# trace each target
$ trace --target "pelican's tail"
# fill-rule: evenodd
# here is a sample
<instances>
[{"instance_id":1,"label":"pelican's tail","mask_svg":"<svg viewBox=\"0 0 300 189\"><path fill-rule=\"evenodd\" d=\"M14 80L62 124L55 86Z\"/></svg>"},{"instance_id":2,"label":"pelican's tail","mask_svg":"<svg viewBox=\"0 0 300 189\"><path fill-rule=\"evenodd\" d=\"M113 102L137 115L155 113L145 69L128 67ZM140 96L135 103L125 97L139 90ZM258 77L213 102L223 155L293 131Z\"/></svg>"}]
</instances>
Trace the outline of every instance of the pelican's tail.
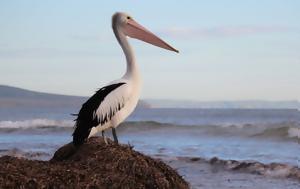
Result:
<instances>
[{"instance_id":1,"label":"pelican's tail","mask_svg":"<svg viewBox=\"0 0 300 189\"><path fill-rule=\"evenodd\" d=\"M83 144L90 134L91 130L91 128L88 128L84 126L85 124L81 122L80 122L77 120L73 134L73 143L75 146L79 146L79 145Z\"/></svg>"}]
</instances>

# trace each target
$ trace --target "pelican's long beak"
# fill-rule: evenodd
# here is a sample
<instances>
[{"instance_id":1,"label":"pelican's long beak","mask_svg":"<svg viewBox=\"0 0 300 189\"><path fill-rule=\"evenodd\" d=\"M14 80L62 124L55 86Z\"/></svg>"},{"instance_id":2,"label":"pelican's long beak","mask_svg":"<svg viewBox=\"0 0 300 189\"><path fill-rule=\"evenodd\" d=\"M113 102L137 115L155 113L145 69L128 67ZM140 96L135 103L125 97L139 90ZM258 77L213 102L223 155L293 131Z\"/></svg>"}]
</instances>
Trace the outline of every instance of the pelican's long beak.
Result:
<instances>
[{"instance_id":1,"label":"pelican's long beak","mask_svg":"<svg viewBox=\"0 0 300 189\"><path fill-rule=\"evenodd\" d=\"M179 51L168 44L148 30L142 26L132 19L129 19L124 29L125 34L129 36L130 37L138 39L156 46L169 50L179 53Z\"/></svg>"}]
</instances>

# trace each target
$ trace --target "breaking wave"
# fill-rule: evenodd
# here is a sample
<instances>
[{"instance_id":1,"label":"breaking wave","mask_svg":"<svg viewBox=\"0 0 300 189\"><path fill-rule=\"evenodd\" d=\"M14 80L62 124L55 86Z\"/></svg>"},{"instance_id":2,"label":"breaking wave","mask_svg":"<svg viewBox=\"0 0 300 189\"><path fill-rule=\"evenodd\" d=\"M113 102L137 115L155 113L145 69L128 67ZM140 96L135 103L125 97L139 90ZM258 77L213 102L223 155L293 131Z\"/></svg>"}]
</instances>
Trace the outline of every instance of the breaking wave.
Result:
<instances>
[{"instance_id":1,"label":"breaking wave","mask_svg":"<svg viewBox=\"0 0 300 189\"><path fill-rule=\"evenodd\" d=\"M182 134L193 134L209 136L231 136L252 138L265 139L281 140L296 141L300 141L300 122L288 122L268 124L253 124L231 125L196 125L192 126L169 124L161 123L150 121L146 122L129 122L125 123L125 127L120 127L120 129L125 130L130 130L131 132L144 130L155 129L168 130L168 132L177 131Z\"/></svg>"},{"instance_id":2,"label":"breaking wave","mask_svg":"<svg viewBox=\"0 0 300 189\"><path fill-rule=\"evenodd\" d=\"M0 121L0 129L33 129L37 128L54 127L72 127L74 124L74 122L69 120L60 120L42 119L32 119L32 120L14 121Z\"/></svg>"},{"instance_id":3,"label":"breaking wave","mask_svg":"<svg viewBox=\"0 0 300 189\"><path fill-rule=\"evenodd\" d=\"M267 137L272 138L285 139L289 139L300 140L300 128L298 127L288 126L284 126L286 127L282 127L269 129L264 130L263 132L256 135L258 137Z\"/></svg>"},{"instance_id":4,"label":"breaking wave","mask_svg":"<svg viewBox=\"0 0 300 189\"><path fill-rule=\"evenodd\" d=\"M226 170L234 171L238 171L248 173L262 175L269 177L278 178L292 178L300 181L300 169L299 167L284 163L270 163L268 164L256 161L245 161L229 160L219 159L218 157L214 157L210 159L206 159L199 157L178 157L176 158L182 161L193 162L204 162L208 163L212 166L219 169L222 168Z\"/></svg>"},{"instance_id":5,"label":"breaking wave","mask_svg":"<svg viewBox=\"0 0 300 189\"><path fill-rule=\"evenodd\" d=\"M290 137L295 138L300 138L300 128L289 128L288 133Z\"/></svg>"},{"instance_id":6,"label":"breaking wave","mask_svg":"<svg viewBox=\"0 0 300 189\"><path fill-rule=\"evenodd\" d=\"M188 134L208 135L213 136L225 136L248 137L263 138L300 141L300 122L288 122L269 124L252 124L230 125L187 125L179 125L174 124L162 123L151 121L136 121L134 122L125 122L122 127L117 128L121 131L126 132L137 132L151 130L151 129L168 130L168 132L178 132ZM74 125L74 121L70 120L63 120L41 119L31 119L33 120L13 121L0 121L0 131L4 131L8 130L11 132L17 130L21 130L48 129L55 128L56 130L63 129L72 129Z\"/></svg>"},{"instance_id":7,"label":"breaking wave","mask_svg":"<svg viewBox=\"0 0 300 189\"><path fill-rule=\"evenodd\" d=\"M0 152L0 156L11 156L21 158L33 159L44 160L49 159L47 158L51 157L51 153L50 153L43 151L26 151L18 148L15 148L11 149L1 149Z\"/></svg>"},{"instance_id":8,"label":"breaking wave","mask_svg":"<svg viewBox=\"0 0 300 189\"><path fill-rule=\"evenodd\" d=\"M216 166L221 166L226 169L229 170L247 172L249 173L262 175L270 177L283 178L292 178L298 180L300 180L300 168L296 166L288 165L290 164L279 163L275 163L265 164L260 162L254 161L245 161L227 160L223 160L216 157L209 160L209 163Z\"/></svg>"}]
</instances>

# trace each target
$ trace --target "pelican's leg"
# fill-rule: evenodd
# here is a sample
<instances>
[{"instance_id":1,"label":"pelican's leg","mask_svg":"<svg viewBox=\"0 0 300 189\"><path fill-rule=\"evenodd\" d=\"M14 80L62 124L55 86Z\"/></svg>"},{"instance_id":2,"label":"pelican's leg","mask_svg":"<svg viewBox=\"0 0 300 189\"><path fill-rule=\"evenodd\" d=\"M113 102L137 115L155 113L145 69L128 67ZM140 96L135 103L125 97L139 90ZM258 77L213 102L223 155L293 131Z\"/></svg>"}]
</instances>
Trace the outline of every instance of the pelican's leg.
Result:
<instances>
[{"instance_id":1,"label":"pelican's leg","mask_svg":"<svg viewBox=\"0 0 300 189\"><path fill-rule=\"evenodd\" d=\"M112 132L114 140L115 143L118 144L118 140L116 132L116 130L113 126L112 128Z\"/></svg>"},{"instance_id":2,"label":"pelican's leg","mask_svg":"<svg viewBox=\"0 0 300 189\"><path fill-rule=\"evenodd\" d=\"M105 131L103 129L102 134L102 136L106 145L108 144L108 143L107 139L105 135Z\"/></svg>"}]
</instances>

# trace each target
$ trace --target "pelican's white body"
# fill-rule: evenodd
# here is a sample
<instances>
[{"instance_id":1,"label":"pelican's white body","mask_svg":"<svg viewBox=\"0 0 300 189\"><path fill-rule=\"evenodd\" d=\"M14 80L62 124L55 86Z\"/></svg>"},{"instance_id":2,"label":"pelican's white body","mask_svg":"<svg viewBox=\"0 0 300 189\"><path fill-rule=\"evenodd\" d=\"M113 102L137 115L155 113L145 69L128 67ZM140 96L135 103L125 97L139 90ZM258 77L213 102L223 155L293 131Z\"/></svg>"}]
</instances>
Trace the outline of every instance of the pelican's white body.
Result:
<instances>
[{"instance_id":1,"label":"pelican's white body","mask_svg":"<svg viewBox=\"0 0 300 189\"><path fill-rule=\"evenodd\" d=\"M113 84L125 82L126 83L110 93L104 100L95 113L95 116L99 117L108 113L110 109L111 106L117 106L119 102L120 103L124 103L124 107L119 111L118 110L113 117L107 122L103 125L99 124L97 127L93 127L90 133L89 137L93 136L99 132L100 132L113 127L115 128L127 118L134 110L138 102L140 94L141 84L140 80L138 79L126 79L124 78L110 83L111 84Z\"/></svg>"},{"instance_id":2,"label":"pelican's white body","mask_svg":"<svg viewBox=\"0 0 300 189\"><path fill-rule=\"evenodd\" d=\"M99 107L93 114L99 118L102 116L109 114L110 108L112 107L116 107L119 103L124 104L124 107L117 111L114 116L112 116L110 120L103 125L99 124L97 127L93 127L88 137L90 137L101 131L114 127L115 128L129 116L134 110L137 105L140 96L141 86L141 79L138 67L136 63L134 55L133 50L129 44L127 38L123 32L120 24L116 22L112 22L112 27L115 35L122 48L126 58L127 65L127 69L125 75L121 79L113 81L109 85L113 84L122 83L126 83L113 91L106 96L104 100Z\"/></svg>"}]
</instances>

